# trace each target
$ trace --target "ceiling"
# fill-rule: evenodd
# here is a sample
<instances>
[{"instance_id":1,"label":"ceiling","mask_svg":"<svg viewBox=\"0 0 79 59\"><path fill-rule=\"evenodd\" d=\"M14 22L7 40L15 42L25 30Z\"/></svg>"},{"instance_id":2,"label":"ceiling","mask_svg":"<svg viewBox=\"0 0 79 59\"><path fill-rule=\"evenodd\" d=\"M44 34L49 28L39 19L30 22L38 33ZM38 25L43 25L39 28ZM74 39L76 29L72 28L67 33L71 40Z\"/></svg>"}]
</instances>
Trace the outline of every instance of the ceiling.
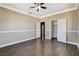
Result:
<instances>
[{"instance_id":1,"label":"ceiling","mask_svg":"<svg viewBox=\"0 0 79 59\"><path fill-rule=\"evenodd\" d=\"M47 7L47 9L41 9L38 13L35 8L31 9L28 7L31 7L35 4L31 3L2 3L2 4L10 7L15 8L22 11L29 13L30 11L31 15L33 15L37 17L43 17L43 16L51 14L56 12L63 11L63 10L71 8L76 6L76 4L74 3L45 3L43 6Z\"/></svg>"}]
</instances>

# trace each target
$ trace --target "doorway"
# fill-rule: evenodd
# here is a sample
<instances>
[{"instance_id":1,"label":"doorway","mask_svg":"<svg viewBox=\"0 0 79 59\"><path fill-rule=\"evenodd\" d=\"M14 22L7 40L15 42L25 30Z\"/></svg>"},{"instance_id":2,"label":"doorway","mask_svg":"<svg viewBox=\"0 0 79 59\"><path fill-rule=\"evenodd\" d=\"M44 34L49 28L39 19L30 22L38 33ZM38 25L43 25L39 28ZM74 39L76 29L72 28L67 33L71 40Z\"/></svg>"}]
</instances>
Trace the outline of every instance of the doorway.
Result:
<instances>
[{"instance_id":1,"label":"doorway","mask_svg":"<svg viewBox=\"0 0 79 59\"><path fill-rule=\"evenodd\" d=\"M54 21L51 22L51 38L54 39L55 39L60 42L65 43L66 43L66 39L67 37L66 34L67 36L66 30L67 32L67 28L66 24L67 26L66 22L67 22L66 18L62 18L64 19L61 19Z\"/></svg>"},{"instance_id":2,"label":"doorway","mask_svg":"<svg viewBox=\"0 0 79 59\"><path fill-rule=\"evenodd\" d=\"M40 25L40 30L41 28L40 32L41 40L45 40L45 22L41 22Z\"/></svg>"},{"instance_id":3,"label":"doorway","mask_svg":"<svg viewBox=\"0 0 79 59\"><path fill-rule=\"evenodd\" d=\"M52 21L51 24L51 38L53 39L57 39L57 21Z\"/></svg>"}]
</instances>

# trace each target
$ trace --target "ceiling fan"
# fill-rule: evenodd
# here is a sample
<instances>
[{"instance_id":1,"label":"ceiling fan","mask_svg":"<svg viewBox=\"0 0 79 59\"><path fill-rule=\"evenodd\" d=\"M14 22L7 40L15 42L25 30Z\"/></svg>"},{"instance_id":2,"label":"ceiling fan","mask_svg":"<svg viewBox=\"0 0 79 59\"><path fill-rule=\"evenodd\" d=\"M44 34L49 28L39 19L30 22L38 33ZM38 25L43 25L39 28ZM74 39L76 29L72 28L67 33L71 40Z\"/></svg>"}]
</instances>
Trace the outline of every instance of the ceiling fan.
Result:
<instances>
[{"instance_id":1,"label":"ceiling fan","mask_svg":"<svg viewBox=\"0 0 79 59\"><path fill-rule=\"evenodd\" d=\"M34 6L29 8L36 8L37 12L41 9L46 9L46 7L42 5L44 5L44 3L34 3Z\"/></svg>"}]
</instances>

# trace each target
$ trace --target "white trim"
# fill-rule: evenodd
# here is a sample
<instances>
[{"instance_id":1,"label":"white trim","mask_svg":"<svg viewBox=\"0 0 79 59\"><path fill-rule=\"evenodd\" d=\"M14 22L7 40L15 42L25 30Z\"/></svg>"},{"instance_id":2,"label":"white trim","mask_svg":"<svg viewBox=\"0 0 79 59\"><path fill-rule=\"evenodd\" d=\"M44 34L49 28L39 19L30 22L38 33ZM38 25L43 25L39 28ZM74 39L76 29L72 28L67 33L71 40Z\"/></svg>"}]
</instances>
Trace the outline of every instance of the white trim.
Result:
<instances>
[{"instance_id":1,"label":"white trim","mask_svg":"<svg viewBox=\"0 0 79 59\"><path fill-rule=\"evenodd\" d=\"M74 7L72 8L71 8L61 11L49 14L50 15L46 15L39 18L42 18L55 15L58 14L59 14L71 11L75 10L79 7Z\"/></svg>"},{"instance_id":2,"label":"white trim","mask_svg":"<svg viewBox=\"0 0 79 59\"><path fill-rule=\"evenodd\" d=\"M25 32L32 31L36 31L34 30L15 30L13 31L0 31L0 33L5 33L16 32Z\"/></svg>"},{"instance_id":3,"label":"white trim","mask_svg":"<svg viewBox=\"0 0 79 59\"><path fill-rule=\"evenodd\" d=\"M72 31L66 31L69 32L77 32L79 31L74 31L70 30Z\"/></svg>"},{"instance_id":4,"label":"white trim","mask_svg":"<svg viewBox=\"0 0 79 59\"><path fill-rule=\"evenodd\" d=\"M45 39L50 39L51 41L51 38L50 37L46 37L45 35Z\"/></svg>"},{"instance_id":5,"label":"white trim","mask_svg":"<svg viewBox=\"0 0 79 59\"><path fill-rule=\"evenodd\" d=\"M20 9L12 8L12 7L1 4L0 3L0 7L1 7L14 11L27 15L37 18L40 18L36 16L35 16L24 11L18 10Z\"/></svg>"},{"instance_id":6,"label":"white trim","mask_svg":"<svg viewBox=\"0 0 79 59\"><path fill-rule=\"evenodd\" d=\"M79 45L77 43L73 42L68 42L68 40L66 43L75 45Z\"/></svg>"},{"instance_id":7,"label":"white trim","mask_svg":"<svg viewBox=\"0 0 79 59\"><path fill-rule=\"evenodd\" d=\"M78 49L79 51L79 44L77 44Z\"/></svg>"},{"instance_id":8,"label":"white trim","mask_svg":"<svg viewBox=\"0 0 79 59\"><path fill-rule=\"evenodd\" d=\"M27 15L37 18L42 18L55 15L58 14L60 14L66 12L72 11L77 9L79 7L75 7L71 8L61 11L49 14L50 15L47 15L39 17L28 13L17 9L16 8L12 8L12 7L1 4L0 3L0 7L1 7L11 10L21 13Z\"/></svg>"},{"instance_id":9,"label":"white trim","mask_svg":"<svg viewBox=\"0 0 79 59\"><path fill-rule=\"evenodd\" d=\"M19 43L30 40L31 40L36 38L30 38L22 40L16 42L8 43L9 44L0 45L0 48L12 45Z\"/></svg>"}]
</instances>

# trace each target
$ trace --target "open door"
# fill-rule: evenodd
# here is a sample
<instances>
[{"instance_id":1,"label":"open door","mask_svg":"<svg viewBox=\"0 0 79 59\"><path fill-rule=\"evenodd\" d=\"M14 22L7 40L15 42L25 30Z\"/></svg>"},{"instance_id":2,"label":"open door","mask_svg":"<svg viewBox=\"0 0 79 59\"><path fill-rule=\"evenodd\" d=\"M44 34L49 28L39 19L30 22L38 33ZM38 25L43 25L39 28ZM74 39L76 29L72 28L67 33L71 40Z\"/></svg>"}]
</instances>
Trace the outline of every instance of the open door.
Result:
<instances>
[{"instance_id":1,"label":"open door","mask_svg":"<svg viewBox=\"0 0 79 59\"><path fill-rule=\"evenodd\" d=\"M61 19L57 21L57 40L61 42L66 43L66 19Z\"/></svg>"},{"instance_id":2,"label":"open door","mask_svg":"<svg viewBox=\"0 0 79 59\"><path fill-rule=\"evenodd\" d=\"M41 40L45 40L45 22L41 22L40 24L41 32L40 30L41 34L40 37L41 35Z\"/></svg>"}]
</instances>

